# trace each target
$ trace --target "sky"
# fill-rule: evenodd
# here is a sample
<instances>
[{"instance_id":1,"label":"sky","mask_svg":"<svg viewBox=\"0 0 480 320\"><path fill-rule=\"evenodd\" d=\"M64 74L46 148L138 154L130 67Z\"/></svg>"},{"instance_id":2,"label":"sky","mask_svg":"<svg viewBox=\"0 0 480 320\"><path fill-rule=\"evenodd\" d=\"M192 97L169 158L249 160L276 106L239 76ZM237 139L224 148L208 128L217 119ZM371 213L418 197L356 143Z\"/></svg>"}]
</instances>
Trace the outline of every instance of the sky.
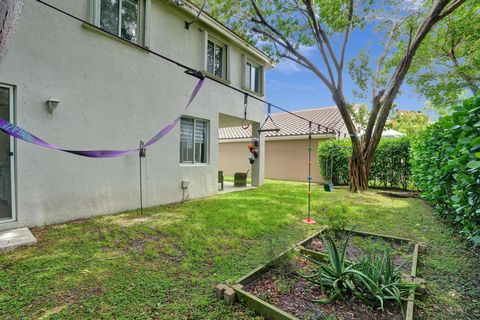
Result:
<instances>
[{"instance_id":1,"label":"sky","mask_svg":"<svg viewBox=\"0 0 480 320\"><path fill-rule=\"evenodd\" d=\"M275 68L267 71L266 76L266 94L267 100L290 111L329 106L333 106L334 104L329 91L319 78L310 71L289 60L283 60L278 63ZM346 58L347 61L354 57L363 49L367 49L371 51L373 63L383 51L383 47L375 40L380 36L371 29L367 29L353 33L348 46ZM425 99L417 96L413 88L404 83L401 88L401 93L396 98L397 109L404 110L422 110L425 105ZM368 106L370 101L360 99L353 96L352 91L355 87L346 70L344 70L345 83L344 84L344 93L349 103L360 103L365 102ZM322 65L322 60L318 50L314 47L303 47L300 51L309 58L318 66Z\"/></svg>"}]
</instances>

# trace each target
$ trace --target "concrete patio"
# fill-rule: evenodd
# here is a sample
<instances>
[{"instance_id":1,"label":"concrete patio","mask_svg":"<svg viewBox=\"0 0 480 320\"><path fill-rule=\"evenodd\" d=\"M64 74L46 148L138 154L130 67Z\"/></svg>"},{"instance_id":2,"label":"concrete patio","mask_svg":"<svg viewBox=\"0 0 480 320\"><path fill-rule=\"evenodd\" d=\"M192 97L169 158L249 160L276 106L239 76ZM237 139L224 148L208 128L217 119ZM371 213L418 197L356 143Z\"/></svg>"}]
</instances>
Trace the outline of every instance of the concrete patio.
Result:
<instances>
[{"instance_id":1,"label":"concrete patio","mask_svg":"<svg viewBox=\"0 0 480 320\"><path fill-rule=\"evenodd\" d=\"M252 186L251 184L247 184L246 187L234 187L234 183L232 182L225 181L224 183L224 187L223 191L219 190L218 193L218 194L222 194L234 192L243 191L251 189L255 189L257 187Z\"/></svg>"}]
</instances>

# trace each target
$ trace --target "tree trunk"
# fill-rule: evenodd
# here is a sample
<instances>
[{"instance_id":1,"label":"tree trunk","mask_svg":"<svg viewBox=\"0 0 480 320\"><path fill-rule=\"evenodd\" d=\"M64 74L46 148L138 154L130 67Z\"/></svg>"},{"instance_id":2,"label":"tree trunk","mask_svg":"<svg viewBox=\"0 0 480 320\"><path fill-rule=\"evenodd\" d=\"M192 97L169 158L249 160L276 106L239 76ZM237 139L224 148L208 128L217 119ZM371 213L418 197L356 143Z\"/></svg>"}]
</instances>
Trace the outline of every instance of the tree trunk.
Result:
<instances>
[{"instance_id":1,"label":"tree trunk","mask_svg":"<svg viewBox=\"0 0 480 320\"><path fill-rule=\"evenodd\" d=\"M364 191L368 189L368 175L370 164L366 160L361 153L356 153L355 148L350 159L349 163L350 185L350 190L354 192Z\"/></svg>"},{"instance_id":2,"label":"tree trunk","mask_svg":"<svg viewBox=\"0 0 480 320\"><path fill-rule=\"evenodd\" d=\"M368 188L368 174L370 167L370 162L366 162L364 156L366 148L363 147L363 143L359 133L354 123L348 110L348 105L340 89L332 93L332 97L336 104L341 114L348 132L350 136L352 144L352 154L350 158L349 165L350 186L350 190L354 192L363 191Z\"/></svg>"}]
</instances>

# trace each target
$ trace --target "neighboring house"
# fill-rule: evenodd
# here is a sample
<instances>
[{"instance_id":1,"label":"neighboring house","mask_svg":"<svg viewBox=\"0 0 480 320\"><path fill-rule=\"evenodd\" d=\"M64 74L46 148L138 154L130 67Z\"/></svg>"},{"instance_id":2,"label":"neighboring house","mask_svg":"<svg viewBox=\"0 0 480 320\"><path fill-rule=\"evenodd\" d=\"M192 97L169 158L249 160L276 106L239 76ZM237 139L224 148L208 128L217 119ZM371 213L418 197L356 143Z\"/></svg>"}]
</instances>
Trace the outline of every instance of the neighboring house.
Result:
<instances>
[{"instance_id":1,"label":"neighboring house","mask_svg":"<svg viewBox=\"0 0 480 320\"><path fill-rule=\"evenodd\" d=\"M148 52L143 47L215 76L221 81L263 97L265 90L265 69L272 67L268 57L208 15L201 14L199 20L186 29L185 21L193 21L199 10L188 1L135 0L43 0L106 31L100 31L33 0L26 0L16 35L6 57L0 65L0 116L44 139L59 146L72 149L122 149L137 147L140 141L151 137L181 112L197 80L185 74L183 69ZM38 226L139 208L139 154L109 159L90 159L41 148L21 141L15 141L0 134L0 230L24 226ZM240 125L244 114L243 95L208 79L188 112L172 132L148 150L144 163L144 205L148 206L183 201L182 181L189 180L185 195L191 198L205 196L217 193L217 172L220 168L218 157L218 132L221 127ZM264 118L263 105L249 98L247 117L256 132ZM263 151L261 147L259 158L251 168L254 186L263 182ZM48 98L58 99L60 103L55 111L49 112L45 104ZM111 35L113 34L138 45L134 46Z\"/></svg>"},{"instance_id":2,"label":"neighboring house","mask_svg":"<svg viewBox=\"0 0 480 320\"><path fill-rule=\"evenodd\" d=\"M279 132L265 132L265 178L299 181L307 181L308 173L308 150L309 122L286 113L273 113L272 117L273 121L280 130ZM232 175L236 172L246 172L249 168L248 156L249 152L247 147L251 140L252 129L245 130L240 127L221 128L219 133L220 139L220 161L219 168L224 171L224 175ZM320 130L314 125L312 129L312 181L319 183L323 182L320 172L317 155L318 144L325 139L331 139L334 135L325 133L325 127L340 131L340 136L336 135L335 138L344 138L348 136L343 120L337 107L327 107L293 112L299 116L324 126ZM266 128L274 128L274 124L268 121Z\"/></svg>"}]
</instances>

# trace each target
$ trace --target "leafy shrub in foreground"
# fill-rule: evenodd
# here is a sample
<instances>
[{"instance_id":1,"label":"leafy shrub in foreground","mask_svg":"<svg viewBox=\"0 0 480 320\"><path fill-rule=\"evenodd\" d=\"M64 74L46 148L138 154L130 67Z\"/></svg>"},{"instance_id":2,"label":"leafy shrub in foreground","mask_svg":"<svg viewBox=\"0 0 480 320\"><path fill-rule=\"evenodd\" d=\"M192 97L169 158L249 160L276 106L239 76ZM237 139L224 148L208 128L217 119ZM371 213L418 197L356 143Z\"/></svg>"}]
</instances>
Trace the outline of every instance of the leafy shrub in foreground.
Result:
<instances>
[{"instance_id":1,"label":"leafy shrub in foreground","mask_svg":"<svg viewBox=\"0 0 480 320\"><path fill-rule=\"evenodd\" d=\"M455 107L451 115L440 118L438 122L428 127L413 144L412 153L412 169L413 177L424 198L432 202L435 207L436 213L461 229L461 232L476 244L480 244L480 96L464 100L462 105Z\"/></svg>"}]
</instances>

